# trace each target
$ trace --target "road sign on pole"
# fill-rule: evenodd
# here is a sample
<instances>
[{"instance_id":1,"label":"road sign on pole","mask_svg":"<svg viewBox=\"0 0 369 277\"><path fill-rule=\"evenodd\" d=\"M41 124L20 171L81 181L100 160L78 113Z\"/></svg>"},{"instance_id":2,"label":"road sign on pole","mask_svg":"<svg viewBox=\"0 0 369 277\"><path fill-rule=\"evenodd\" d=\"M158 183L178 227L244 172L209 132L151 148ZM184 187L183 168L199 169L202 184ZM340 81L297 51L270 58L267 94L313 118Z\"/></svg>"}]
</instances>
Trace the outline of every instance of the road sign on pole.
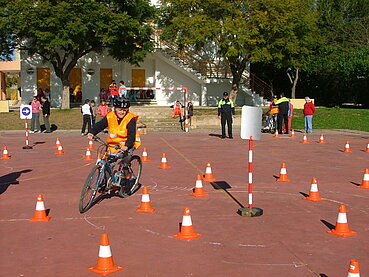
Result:
<instances>
[{"instance_id":1,"label":"road sign on pole","mask_svg":"<svg viewBox=\"0 0 369 277\"><path fill-rule=\"evenodd\" d=\"M30 105L21 105L20 110L20 119L31 119L32 117L32 106Z\"/></svg>"}]
</instances>

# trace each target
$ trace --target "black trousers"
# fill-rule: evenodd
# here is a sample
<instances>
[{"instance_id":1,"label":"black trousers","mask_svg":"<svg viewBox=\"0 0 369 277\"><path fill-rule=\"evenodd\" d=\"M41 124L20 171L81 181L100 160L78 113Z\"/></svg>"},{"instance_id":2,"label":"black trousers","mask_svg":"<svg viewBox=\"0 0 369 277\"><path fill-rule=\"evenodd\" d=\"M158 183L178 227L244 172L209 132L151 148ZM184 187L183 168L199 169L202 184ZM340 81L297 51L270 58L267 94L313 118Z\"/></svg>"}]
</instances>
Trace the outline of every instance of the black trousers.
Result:
<instances>
[{"instance_id":1,"label":"black trousers","mask_svg":"<svg viewBox=\"0 0 369 277\"><path fill-rule=\"evenodd\" d=\"M225 126L227 122L228 131L228 135L229 137L233 137L232 132L232 124L233 122L232 118L232 114L230 114L222 113L221 116L222 135L222 137L226 137Z\"/></svg>"},{"instance_id":2,"label":"black trousers","mask_svg":"<svg viewBox=\"0 0 369 277\"><path fill-rule=\"evenodd\" d=\"M81 132L82 134L85 133L86 126L87 124L88 129L87 131L89 132L87 133L91 132L91 125L92 121L91 123L92 119L91 121L91 115L83 115L83 123Z\"/></svg>"},{"instance_id":3,"label":"black trousers","mask_svg":"<svg viewBox=\"0 0 369 277\"><path fill-rule=\"evenodd\" d=\"M286 132L287 133L289 133L288 122L288 114L278 114L277 121L278 133L281 134L282 134L283 129L283 125L282 122L284 121Z\"/></svg>"}]
</instances>

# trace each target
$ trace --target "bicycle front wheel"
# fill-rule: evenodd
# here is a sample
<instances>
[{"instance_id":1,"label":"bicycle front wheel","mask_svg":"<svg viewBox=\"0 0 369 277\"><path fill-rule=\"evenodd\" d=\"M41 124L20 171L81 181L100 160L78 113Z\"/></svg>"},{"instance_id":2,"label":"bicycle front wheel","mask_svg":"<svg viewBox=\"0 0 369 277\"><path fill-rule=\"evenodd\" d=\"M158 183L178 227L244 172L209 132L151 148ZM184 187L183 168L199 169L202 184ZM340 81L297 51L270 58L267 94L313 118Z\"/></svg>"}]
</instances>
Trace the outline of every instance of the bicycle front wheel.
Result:
<instances>
[{"instance_id":1,"label":"bicycle front wheel","mask_svg":"<svg viewBox=\"0 0 369 277\"><path fill-rule=\"evenodd\" d=\"M132 158L128 167L131 176L128 180L124 180L125 184L122 187L119 192L120 197L126 197L131 195L137 190L139 186L139 182L142 171L142 162L140 157L136 155L135 154Z\"/></svg>"},{"instance_id":2,"label":"bicycle front wheel","mask_svg":"<svg viewBox=\"0 0 369 277\"><path fill-rule=\"evenodd\" d=\"M79 209L80 213L83 213L87 211L91 206L95 197L99 187L104 181L104 173L101 166L99 165L95 165L92 169L87 178L81 193L79 205Z\"/></svg>"}]
</instances>

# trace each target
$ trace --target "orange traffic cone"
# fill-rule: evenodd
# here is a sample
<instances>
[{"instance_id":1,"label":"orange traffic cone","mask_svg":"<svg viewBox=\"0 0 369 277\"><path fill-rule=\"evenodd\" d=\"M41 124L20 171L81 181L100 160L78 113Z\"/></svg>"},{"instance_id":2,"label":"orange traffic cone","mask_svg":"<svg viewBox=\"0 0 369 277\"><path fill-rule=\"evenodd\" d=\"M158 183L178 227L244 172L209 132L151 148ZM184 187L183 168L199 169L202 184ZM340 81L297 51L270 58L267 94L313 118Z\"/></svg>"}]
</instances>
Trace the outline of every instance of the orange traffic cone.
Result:
<instances>
[{"instance_id":1,"label":"orange traffic cone","mask_svg":"<svg viewBox=\"0 0 369 277\"><path fill-rule=\"evenodd\" d=\"M305 144L309 143L307 138L307 134L305 133L304 132L303 140L299 142Z\"/></svg>"},{"instance_id":2,"label":"orange traffic cone","mask_svg":"<svg viewBox=\"0 0 369 277\"><path fill-rule=\"evenodd\" d=\"M327 142L325 142L323 134L320 134L320 137L318 143L324 144Z\"/></svg>"},{"instance_id":3,"label":"orange traffic cone","mask_svg":"<svg viewBox=\"0 0 369 277\"><path fill-rule=\"evenodd\" d=\"M204 179L202 180L212 182L216 181L216 180L213 175L212 172L211 166L209 162L208 164L207 162L206 169L204 177Z\"/></svg>"},{"instance_id":4,"label":"orange traffic cone","mask_svg":"<svg viewBox=\"0 0 369 277\"><path fill-rule=\"evenodd\" d=\"M161 165L157 168L166 169L171 168L168 164L167 162L166 155L165 153L162 154Z\"/></svg>"},{"instance_id":5,"label":"orange traffic cone","mask_svg":"<svg viewBox=\"0 0 369 277\"><path fill-rule=\"evenodd\" d=\"M208 195L209 194L205 193L203 188L201 175L197 175L196 180L195 188L193 193L189 194L192 196L199 197L203 197Z\"/></svg>"},{"instance_id":6,"label":"orange traffic cone","mask_svg":"<svg viewBox=\"0 0 369 277\"><path fill-rule=\"evenodd\" d=\"M10 157L8 153L8 150L6 146L4 146L3 153L3 155L0 159L10 159Z\"/></svg>"},{"instance_id":7,"label":"orange traffic cone","mask_svg":"<svg viewBox=\"0 0 369 277\"><path fill-rule=\"evenodd\" d=\"M346 141L345 146L345 148L343 152L346 153L352 153L352 152L350 148L349 141Z\"/></svg>"},{"instance_id":8,"label":"orange traffic cone","mask_svg":"<svg viewBox=\"0 0 369 277\"><path fill-rule=\"evenodd\" d=\"M33 218L30 219L31 222L48 222L51 218L51 217L46 215L46 211L44 206L44 202L42 194L39 194L37 198L37 201L35 210Z\"/></svg>"},{"instance_id":9,"label":"orange traffic cone","mask_svg":"<svg viewBox=\"0 0 369 277\"><path fill-rule=\"evenodd\" d=\"M148 191L148 187L144 186L142 192L142 197L140 209L139 207L136 211L136 212L149 213L154 212L155 208L154 209L151 205L149 194Z\"/></svg>"},{"instance_id":10,"label":"orange traffic cone","mask_svg":"<svg viewBox=\"0 0 369 277\"><path fill-rule=\"evenodd\" d=\"M350 264L349 266L348 273L347 277L360 277L359 267L358 260L350 260Z\"/></svg>"},{"instance_id":11,"label":"orange traffic cone","mask_svg":"<svg viewBox=\"0 0 369 277\"><path fill-rule=\"evenodd\" d=\"M148 156L147 149L144 147L142 155L142 160L141 158L142 162L149 162L152 160L149 160Z\"/></svg>"},{"instance_id":12,"label":"orange traffic cone","mask_svg":"<svg viewBox=\"0 0 369 277\"><path fill-rule=\"evenodd\" d=\"M88 147L91 149L95 149L94 148L93 140L91 139L89 139Z\"/></svg>"},{"instance_id":13,"label":"orange traffic cone","mask_svg":"<svg viewBox=\"0 0 369 277\"><path fill-rule=\"evenodd\" d=\"M278 131L279 130L276 130L274 136L276 138L280 138Z\"/></svg>"},{"instance_id":14,"label":"orange traffic cone","mask_svg":"<svg viewBox=\"0 0 369 277\"><path fill-rule=\"evenodd\" d=\"M320 198L318 190L317 180L316 178L312 178L310 192L308 197L304 197L303 199L311 201L320 201L325 200L324 198Z\"/></svg>"},{"instance_id":15,"label":"orange traffic cone","mask_svg":"<svg viewBox=\"0 0 369 277\"><path fill-rule=\"evenodd\" d=\"M287 174L286 165L285 163L282 163L280 171L280 175L279 178L276 179L276 181L283 182L288 182L290 181Z\"/></svg>"},{"instance_id":16,"label":"orange traffic cone","mask_svg":"<svg viewBox=\"0 0 369 277\"><path fill-rule=\"evenodd\" d=\"M292 138L295 138L296 137L295 134L294 130L292 128L291 133L290 137Z\"/></svg>"},{"instance_id":17,"label":"orange traffic cone","mask_svg":"<svg viewBox=\"0 0 369 277\"><path fill-rule=\"evenodd\" d=\"M365 152L369 153L369 143L368 141L367 146Z\"/></svg>"},{"instance_id":18,"label":"orange traffic cone","mask_svg":"<svg viewBox=\"0 0 369 277\"><path fill-rule=\"evenodd\" d=\"M53 154L60 155L64 155L64 152L61 143L58 147L58 148L56 153Z\"/></svg>"},{"instance_id":19,"label":"orange traffic cone","mask_svg":"<svg viewBox=\"0 0 369 277\"><path fill-rule=\"evenodd\" d=\"M347 237L356 234L356 232L350 231L348 226L346 214L346 206L342 204L341 204L339 208L339 212L338 217L335 228L326 232L328 233L344 237Z\"/></svg>"},{"instance_id":20,"label":"orange traffic cone","mask_svg":"<svg viewBox=\"0 0 369 277\"><path fill-rule=\"evenodd\" d=\"M365 169L363 179L361 184L362 185L358 187L360 188L369 189L369 169Z\"/></svg>"},{"instance_id":21,"label":"orange traffic cone","mask_svg":"<svg viewBox=\"0 0 369 277\"><path fill-rule=\"evenodd\" d=\"M58 146L61 145L60 139L58 138L56 139L55 148L56 148L60 147Z\"/></svg>"},{"instance_id":22,"label":"orange traffic cone","mask_svg":"<svg viewBox=\"0 0 369 277\"><path fill-rule=\"evenodd\" d=\"M96 265L92 267L88 268L88 270L104 276L109 274L123 269L124 268L114 264L107 234L102 234L101 239L98 257L98 261Z\"/></svg>"},{"instance_id":23,"label":"orange traffic cone","mask_svg":"<svg viewBox=\"0 0 369 277\"><path fill-rule=\"evenodd\" d=\"M175 235L173 235L173 237L181 239L190 240L198 237L202 235L201 234L195 233L193 228L192 223L191 216L189 208L185 207L187 208L184 208L184 212L181 226L180 231L180 232Z\"/></svg>"},{"instance_id":24,"label":"orange traffic cone","mask_svg":"<svg viewBox=\"0 0 369 277\"><path fill-rule=\"evenodd\" d=\"M93 160L90 149L91 148L87 147L86 154L85 153L85 158L82 160L87 161L93 161Z\"/></svg>"}]
</instances>

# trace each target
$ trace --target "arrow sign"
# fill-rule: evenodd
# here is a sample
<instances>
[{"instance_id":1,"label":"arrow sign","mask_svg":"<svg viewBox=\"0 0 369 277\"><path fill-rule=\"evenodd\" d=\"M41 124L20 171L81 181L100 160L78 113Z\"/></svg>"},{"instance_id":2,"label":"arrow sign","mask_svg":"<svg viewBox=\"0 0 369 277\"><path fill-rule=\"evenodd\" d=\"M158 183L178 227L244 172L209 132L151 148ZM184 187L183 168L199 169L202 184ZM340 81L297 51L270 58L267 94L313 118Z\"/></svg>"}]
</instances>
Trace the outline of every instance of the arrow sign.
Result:
<instances>
[{"instance_id":1,"label":"arrow sign","mask_svg":"<svg viewBox=\"0 0 369 277\"><path fill-rule=\"evenodd\" d=\"M21 105L20 110L20 118L23 119L31 119L32 117L32 106L30 105Z\"/></svg>"}]
</instances>

